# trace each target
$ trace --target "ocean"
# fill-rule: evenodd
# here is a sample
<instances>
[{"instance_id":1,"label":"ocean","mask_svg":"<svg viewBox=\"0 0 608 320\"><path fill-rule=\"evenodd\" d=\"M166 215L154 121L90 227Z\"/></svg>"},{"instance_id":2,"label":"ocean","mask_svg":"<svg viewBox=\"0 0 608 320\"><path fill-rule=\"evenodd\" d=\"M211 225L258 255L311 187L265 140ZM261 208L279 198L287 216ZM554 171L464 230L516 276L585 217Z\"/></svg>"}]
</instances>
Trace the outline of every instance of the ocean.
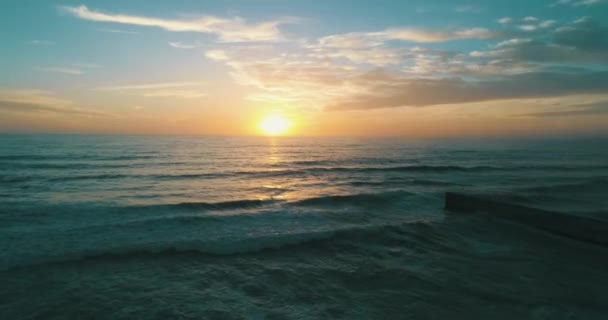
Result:
<instances>
[{"instance_id":1,"label":"ocean","mask_svg":"<svg viewBox=\"0 0 608 320\"><path fill-rule=\"evenodd\" d=\"M507 202L604 220L608 219L608 141L599 139L475 140L422 140L389 138L251 138L72 135L6 135L0 135L0 319L606 319L608 315L608 247L555 235L528 225L487 215L448 212L444 208L445 193L451 191L493 197Z\"/></svg>"}]
</instances>

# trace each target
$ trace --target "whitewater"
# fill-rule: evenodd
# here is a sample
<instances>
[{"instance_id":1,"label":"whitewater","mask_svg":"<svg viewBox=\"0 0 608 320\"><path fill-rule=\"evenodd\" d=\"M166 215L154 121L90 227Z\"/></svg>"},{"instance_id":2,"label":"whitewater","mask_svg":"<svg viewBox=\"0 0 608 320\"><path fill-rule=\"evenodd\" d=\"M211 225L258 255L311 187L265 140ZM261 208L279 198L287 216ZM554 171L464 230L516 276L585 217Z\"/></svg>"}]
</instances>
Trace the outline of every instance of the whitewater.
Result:
<instances>
[{"instance_id":1,"label":"whitewater","mask_svg":"<svg viewBox=\"0 0 608 320\"><path fill-rule=\"evenodd\" d=\"M0 135L0 319L511 319L604 319L608 313L608 247L552 234L524 224L484 215L455 213L444 210L445 192L460 192L572 215L608 221L608 141L600 139L477 140L473 139L418 140L391 138L254 138L71 135Z\"/></svg>"}]
</instances>

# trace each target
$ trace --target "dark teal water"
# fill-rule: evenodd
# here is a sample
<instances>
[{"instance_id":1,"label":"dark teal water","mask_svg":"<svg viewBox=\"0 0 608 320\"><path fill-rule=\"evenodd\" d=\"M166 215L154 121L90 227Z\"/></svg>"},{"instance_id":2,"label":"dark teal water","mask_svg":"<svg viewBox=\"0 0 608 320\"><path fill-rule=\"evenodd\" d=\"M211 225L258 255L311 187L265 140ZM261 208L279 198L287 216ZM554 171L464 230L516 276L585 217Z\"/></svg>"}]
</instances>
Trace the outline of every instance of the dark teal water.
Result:
<instances>
[{"instance_id":1,"label":"dark teal water","mask_svg":"<svg viewBox=\"0 0 608 320\"><path fill-rule=\"evenodd\" d=\"M445 213L442 198L447 190L490 195L512 202L606 220L608 216L608 143L604 141L420 141L393 139L299 138L238 138L0 135L0 319L487 319L605 319L608 314L608 248L559 237L527 226L490 217Z\"/></svg>"}]
</instances>

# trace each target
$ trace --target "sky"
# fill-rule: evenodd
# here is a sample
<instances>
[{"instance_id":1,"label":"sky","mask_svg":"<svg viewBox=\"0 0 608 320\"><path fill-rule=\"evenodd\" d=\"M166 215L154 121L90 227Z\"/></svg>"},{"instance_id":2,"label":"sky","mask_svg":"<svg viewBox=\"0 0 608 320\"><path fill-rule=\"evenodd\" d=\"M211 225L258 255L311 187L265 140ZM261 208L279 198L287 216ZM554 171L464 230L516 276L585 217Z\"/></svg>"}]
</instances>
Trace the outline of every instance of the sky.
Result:
<instances>
[{"instance_id":1,"label":"sky","mask_svg":"<svg viewBox=\"0 0 608 320\"><path fill-rule=\"evenodd\" d=\"M289 119L289 135L316 136L401 136L414 137L515 136L608 134L608 0L496 0L492 1L312 0L187 0L161 1L143 0L65 1L3 0L0 5L0 132L106 133L111 134L173 134L235 136L263 134L258 127L268 116Z\"/></svg>"}]
</instances>

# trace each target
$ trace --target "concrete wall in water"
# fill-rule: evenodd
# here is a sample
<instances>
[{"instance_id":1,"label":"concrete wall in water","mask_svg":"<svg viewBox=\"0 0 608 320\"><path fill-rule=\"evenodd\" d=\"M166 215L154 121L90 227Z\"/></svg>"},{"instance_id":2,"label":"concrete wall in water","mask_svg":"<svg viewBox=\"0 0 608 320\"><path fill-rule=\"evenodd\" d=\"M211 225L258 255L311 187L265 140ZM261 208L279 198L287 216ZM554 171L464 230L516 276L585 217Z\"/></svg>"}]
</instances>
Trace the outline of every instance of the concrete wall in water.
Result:
<instances>
[{"instance_id":1,"label":"concrete wall in water","mask_svg":"<svg viewBox=\"0 0 608 320\"><path fill-rule=\"evenodd\" d=\"M549 211L518 205L517 205L465 194L448 192L445 199L445 208L450 211L455 212L467 212L484 214L488 214L502 218L508 219L533 226L555 234L583 241L591 242L602 245L608 246L608 222L591 218L568 215L563 213Z\"/></svg>"}]
</instances>

